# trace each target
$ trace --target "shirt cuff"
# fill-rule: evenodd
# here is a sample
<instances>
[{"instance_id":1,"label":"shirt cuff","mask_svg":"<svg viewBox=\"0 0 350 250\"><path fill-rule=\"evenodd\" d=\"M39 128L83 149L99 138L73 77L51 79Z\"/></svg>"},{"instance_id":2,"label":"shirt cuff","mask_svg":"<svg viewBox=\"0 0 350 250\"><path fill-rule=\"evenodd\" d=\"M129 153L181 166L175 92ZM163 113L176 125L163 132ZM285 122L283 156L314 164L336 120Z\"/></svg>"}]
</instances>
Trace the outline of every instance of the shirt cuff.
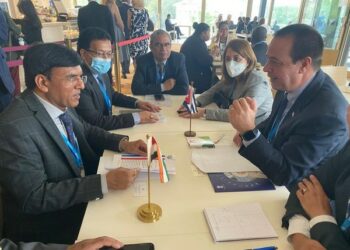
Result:
<instances>
[{"instance_id":1,"label":"shirt cuff","mask_svg":"<svg viewBox=\"0 0 350 250\"><path fill-rule=\"evenodd\" d=\"M290 237L294 234L299 233L304 235L310 238L310 225L308 219L303 216L299 215L295 215L289 219L288 236L287 238L290 243Z\"/></svg>"},{"instance_id":2,"label":"shirt cuff","mask_svg":"<svg viewBox=\"0 0 350 250\"><path fill-rule=\"evenodd\" d=\"M140 100L136 100L134 104L134 107L135 109L139 107L137 106L139 101Z\"/></svg>"},{"instance_id":3,"label":"shirt cuff","mask_svg":"<svg viewBox=\"0 0 350 250\"><path fill-rule=\"evenodd\" d=\"M100 175L101 177L101 189L103 194L104 194L108 193L108 189L107 182L106 174L102 174Z\"/></svg>"},{"instance_id":4,"label":"shirt cuff","mask_svg":"<svg viewBox=\"0 0 350 250\"><path fill-rule=\"evenodd\" d=\"M121 147L121 143L124 141L129 141L129 138L127 137L125 137L121 139L118 146L119 152L122 152L123 150Z\"/></svg>"},{"instance_id":5,"label":"shirt cuff","mask_svg":"<svg viewBox=\"0 0 350 250\"><path fill-rule=\"evenodd\" d=\"M162 92L166 91L164 89L164 84L160 84L161 89L161 93Z\"/></svg>"},{"instance_id":6,"label":"shirt cuff","mask_svg":"<svg viewBox=\"0 0 350 250\"><path fill-rule=\"evenodd\" d=\"M140 114L137 112L133 113L132 114L134 120L134 123L135 125L140 124L141 121Z\"/></svg>"},{"instance_id":7,"label":"shirt cuff","mask_svg":"<svg viewBox=\"0 0 350 250\"><path fill-rule=\"evenodd\" d=\"M334 217L329 215L320 215L318 216L317 216L312 219L311 219L309 223L310 227L311 228L317 224L323 222L328 222L332 223L337 224L337 223Z\"/></svg>"},{"instance_id":8,"label":"shirt cuff","mask_svg":"<svg viewBox=\"0 0 350 250\"><path fill-rule=\"evenodd\" d=\"M257 139L258 139L261 134L262 133L258 130L256 135L255 138L251 139L252 140L247 141L242 138L242 142L245 147L247 147L251 144Z\"/></svg>"}]
</instances>

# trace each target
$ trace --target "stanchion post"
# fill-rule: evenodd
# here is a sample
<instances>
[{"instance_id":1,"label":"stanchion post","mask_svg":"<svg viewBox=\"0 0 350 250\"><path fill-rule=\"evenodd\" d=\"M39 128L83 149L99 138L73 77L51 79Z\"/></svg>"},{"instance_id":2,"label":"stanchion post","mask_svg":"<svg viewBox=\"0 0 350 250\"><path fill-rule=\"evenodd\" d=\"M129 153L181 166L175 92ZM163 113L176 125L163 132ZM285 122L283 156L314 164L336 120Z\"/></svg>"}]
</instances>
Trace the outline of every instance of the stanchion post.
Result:
<instances>
[{"instance_id":1,"label":"stanchion post","mask_svg":"<svg viewBox=\"0 0 350 250\"><path fill-rule=\"evenodd\" d=\"M114 69L115 73L116 85L117 91L121 93L121 81L120 68L120 64L119 47L117 43L115 44L114 59Z\"/></svg>"}]
</instances>

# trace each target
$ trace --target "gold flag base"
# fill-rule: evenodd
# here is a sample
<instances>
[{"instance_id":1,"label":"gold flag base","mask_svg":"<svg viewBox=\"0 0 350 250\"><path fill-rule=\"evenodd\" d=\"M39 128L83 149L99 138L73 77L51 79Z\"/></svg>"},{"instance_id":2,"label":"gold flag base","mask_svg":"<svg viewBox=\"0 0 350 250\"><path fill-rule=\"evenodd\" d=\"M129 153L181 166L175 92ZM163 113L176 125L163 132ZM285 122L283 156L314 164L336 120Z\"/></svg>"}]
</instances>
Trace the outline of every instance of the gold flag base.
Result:
<instances>
[{"instance_id":1,"label":"gold flag base","mask_svg":"<svg viewBox=\"0 0 350 250\"><path fill-rule=\"evenodd\" d=\"M196 136L196 132L194 131L185 131L184 134L186 137L195 137Z\"/></svg>"},{"instance_id":2,"label":"gold flag base","mask_svg":"<svg viewBox=\"0 0 350 250\"><path fill-rule=\"evenodd\" d=\"M149 204L147 203L139 207L137 211L137 216L140 221L147 223L151 223L155 222L159 220L162 214L162 210L160 206L156 204L152 203Z\"/></svg>"}]
</instances>

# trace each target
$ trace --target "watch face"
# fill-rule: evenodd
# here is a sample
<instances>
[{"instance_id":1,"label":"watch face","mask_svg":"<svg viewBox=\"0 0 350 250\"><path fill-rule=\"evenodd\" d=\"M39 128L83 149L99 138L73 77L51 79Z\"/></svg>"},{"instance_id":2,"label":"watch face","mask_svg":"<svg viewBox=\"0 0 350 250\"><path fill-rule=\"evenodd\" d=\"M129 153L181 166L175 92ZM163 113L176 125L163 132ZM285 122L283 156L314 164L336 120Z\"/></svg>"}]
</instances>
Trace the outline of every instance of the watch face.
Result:
<instances>
[{"instance_id":1,"label":"watch face","mask_svg":"<svg viewBox=\"0 0 350 250\"><path fill-rule=\"evenodd\" d=\"M268 190L276 189L271 182L264 174L259 171L253 172L238 172L216 173L210 173L209 176L215 192L223 192L244 191Z\"/></svg>"}]
</instances>

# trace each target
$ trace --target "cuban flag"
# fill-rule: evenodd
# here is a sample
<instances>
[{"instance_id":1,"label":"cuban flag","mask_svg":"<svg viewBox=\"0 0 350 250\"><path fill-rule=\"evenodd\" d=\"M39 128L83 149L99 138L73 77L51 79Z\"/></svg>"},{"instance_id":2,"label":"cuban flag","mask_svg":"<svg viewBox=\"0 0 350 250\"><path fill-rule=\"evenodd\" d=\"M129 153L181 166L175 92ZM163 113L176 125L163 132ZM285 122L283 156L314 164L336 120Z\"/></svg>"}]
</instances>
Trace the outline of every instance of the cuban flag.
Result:
<instances>
[{"instance_id":1,"label":"cuban flag","mask_svg":"<svg viewBox=\"0 0 350 250\"><path fill-rule=\"evenodd\" d=\"M194 114L198 112L196 104L195 96L194 92L195 94L194 88L191 86L189 86L188 93L183 103L183 105L189 113Z\"/></svg>"},{"instance_id":2,"label":"cuban flag","mask_svg":"<svg viewBox=\"0 0 350 250\"><path fill-rule=\"evenodd\" d=\"M147 160L148 166L150 166L153 159L157 159L158 161L159 171L160 181L161 183L165 183L169 181L169 177L165 162L163 157L159 146L156 140L153 136L149 136L147 140Z\"/></svg>"}]
</instances>

